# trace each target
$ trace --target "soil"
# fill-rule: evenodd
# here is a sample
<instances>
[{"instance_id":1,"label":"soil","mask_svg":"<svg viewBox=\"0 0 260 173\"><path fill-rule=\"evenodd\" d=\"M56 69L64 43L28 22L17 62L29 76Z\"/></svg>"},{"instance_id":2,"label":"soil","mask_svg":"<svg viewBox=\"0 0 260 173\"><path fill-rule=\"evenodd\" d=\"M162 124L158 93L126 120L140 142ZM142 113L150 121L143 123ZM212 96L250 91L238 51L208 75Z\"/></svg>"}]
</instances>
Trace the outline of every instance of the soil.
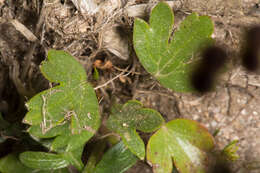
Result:
<instances>
[{"instance_id":1,"label":"soil","mask_svg":"<svg viewBox=\"0 0 260 173\"><path fill-rule=\"evenodd\" d=\"M25 102L37 93L50 87L49 83L41 74L39 68L42 61L46 59L46 52L51 48L65 50L74 56L85 67L89 82L95 87L102 86L96 90L100 105L101 116L107 117L112 103L123 103L131 99L138 99L147 107L153 108L160 112L167 121L177 118L186 118L195 120L207 127L212 134L219 128L219 132L215 138L217 148L221 149L233 140L239 140L239 148L238 152L240 159L232 164L233 173L259 173L260 169L249 169L249 163L257 161L260 167L260 79L259 74L246 71L240 64L239 55L245 29L260 22L260 0L254 0L191 0L173 1L180 4L173 8L176 26L188 15L194 12L211 17L215 25L215 30L213 36L218 44L228 52L229 62L229 69L221 78L215 91L206 94L176 93L163 87L149 74L143 68L135 55L131 44L129 45L130 55L128 59L123 59L107 50L102 41L102 34L107 28L116 24L121 26L121 37L125 37L131 41L134 18L126 15L119 9L115 9L109 17L100 12L94 15L81 14L70 0L48 0L44 1L40 0L27 1L23 0L0 0L0 110L7 121L12 122L20 122L26 113ZM127 173L151 173L152 171L149 165L144 162L140 161L136 165L127 171ZM130 0L131 5L140 4L152 4L158 2L154 0ZM93 76L95 65L99 71L99 79L95 80ZM21 31L21 27L13 24L14 19L29 31ZM0 144L1 156L13 150L4 151L3 147L7 145ZM129 75L110 80L123 72L130 72ZM102 64L94 65L99 59ZM8 140L8 144L17 142ZM30 33L37 38L30 37ZM107 81L111 81L104 86Z\"/></svg>"}]
</instances>

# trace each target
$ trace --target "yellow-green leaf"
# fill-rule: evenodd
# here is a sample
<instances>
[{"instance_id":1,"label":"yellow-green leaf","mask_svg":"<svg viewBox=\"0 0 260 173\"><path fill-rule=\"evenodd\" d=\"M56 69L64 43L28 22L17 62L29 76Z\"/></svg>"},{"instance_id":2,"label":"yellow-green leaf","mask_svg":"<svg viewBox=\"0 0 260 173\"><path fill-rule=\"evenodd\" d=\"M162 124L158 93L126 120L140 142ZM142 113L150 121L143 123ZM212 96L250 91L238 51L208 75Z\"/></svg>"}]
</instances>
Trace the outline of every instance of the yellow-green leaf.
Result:
<instances>
[{"instance_id":1,"label":"yellow-green leaf","mask_svg":"<svg viewBox=\"0 0 260 173\"><path fill-rule=\"evenodd\" d=\"M239 155L237 154L237 150L239 149L237 145L238 141L239 140L235 140L231 141L228 145L227 144L224 148L222 152L222 154L227 160L232 161L237 161L235 160L239 159Z\"/></svg>"},{"instance_id":2,"label":"yellow-green leaf","mask_svg":"<svg viewBox=\"0 0 260 173\"><path fill-rule=\"evenodd\" d=\"M177 119L169 122L161 127L150 139L148 143L147 150L147 159L150 164L151 162L154 172L155 173L171 173L173 168L174 163L177 169L181 173L205 173L207 169L207 152L214 148L214 140L207 130L196 122L191 120L181 119Z\"/></svg>"}]
</instances>

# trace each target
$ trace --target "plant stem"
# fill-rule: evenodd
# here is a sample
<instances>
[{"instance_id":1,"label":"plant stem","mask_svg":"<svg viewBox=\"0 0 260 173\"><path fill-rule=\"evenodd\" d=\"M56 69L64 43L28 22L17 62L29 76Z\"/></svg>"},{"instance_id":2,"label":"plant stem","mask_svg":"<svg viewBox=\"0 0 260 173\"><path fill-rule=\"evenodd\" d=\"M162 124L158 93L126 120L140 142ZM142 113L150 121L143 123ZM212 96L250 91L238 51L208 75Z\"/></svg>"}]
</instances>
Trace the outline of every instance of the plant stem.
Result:
<instances>
[{"instance_id":1,"label":"plant stem","mask_svg":"<svg viewBox=\"0 0 260 173\"><path fill-rule=\"evenodd\" d=\"M106 140L103 140L99 142L96 145L96 146L91 154L85 167L86 168L84 168L82 173L93 173L97 163L101 158L103 154L104 150L106 146Z\"/></svg>"}]
</instances>

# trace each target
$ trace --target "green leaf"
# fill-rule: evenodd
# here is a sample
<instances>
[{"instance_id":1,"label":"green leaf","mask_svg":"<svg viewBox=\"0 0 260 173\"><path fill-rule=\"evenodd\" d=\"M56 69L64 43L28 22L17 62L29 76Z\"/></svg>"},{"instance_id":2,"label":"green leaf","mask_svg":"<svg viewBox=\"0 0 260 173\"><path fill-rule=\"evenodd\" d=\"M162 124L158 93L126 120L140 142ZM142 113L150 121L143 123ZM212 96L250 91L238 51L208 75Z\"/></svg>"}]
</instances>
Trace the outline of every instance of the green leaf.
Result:
<instances>
[{"instance_id":1,"label":"green leaf","mask_svg":"<svg viewBox=\"0 0 260 173\"><path fill-rule=\"evenodd\" d=\"M55 154L40 152L23 152L25 153L21 153L19 157L22 163L28 167L36 169L44 170L48 170L64 168L68 166L69 164L69 162L62 157L64 156Z\"/></svg>"},{"instance_id":2,"label":"green leaf","mask_svg":"<svg viewBox=\"0 0 260 173\"><path fill-rule=\"evenodd\" d=\"M150 139L148 143L147 150L147 159L152 165L155 173L171 173L174 163L178 171L182 173L202 173L206 172L207 160L207 152L214 148L214 139L207 130L196 122L191 120L181 119L177 119L169 122L161 127Z\"/></svg>"},{"instance_id":3,"label":"green leaf","mask_svg":"<svg viewBox=\"0 0 260 173\"><path fill-rule=\"evenodd\" d=\"M42 130L42 128L38 125L32 125L27 131L31 134L29 135L35 136L35 137L44 139L45 138L51 138L55 137L59 135L61 135L66 131L68 134L69 132L69 125L67 122L66 124L57 126L54 127L45 133L43 135Z\"/></svg>"},{"instance_id":4,"label":"green leaf","mask_svg":"<svg viewBox=\"0 0 260 173\"><path fill-rule=\"evenodd\" d=\"M82 170L84 166L81 160L81 156L84 148L84 146L82 146L75 150L70 152L66 152L62 154L64 159L66 159L71 165L75 166L78 170Z\"/></svg>"},{"instance_id":5,"label":"green leaf","mask_svg":"<svg viewBox=\"0 0 260 173\"><path fill-rule=\"evenodd\" d=\"M98 163L96 168L95 169L94 173L122 173L124 172L131 167L137 162L138 158L134 155L131 152L124 144L123 142L120 142L114 146L107 152L106 152L102 158L102 160Z\"/></svg>"},{"instance_id":6,"label":"green leaf","mask_svg":"<svg viewBox=\"0 0 260 173\"><path fill-rule=\"evenodd\" d=\"M67 168L58 169L54 170L46 170L48 171L43 170L39 170L30 168L23 165L19 159L17 154L10 154L0 159L0 172L3 173L13 173L22 171L22 173L70 173Z\"/></svg>"},{"instance_id":7,"label":"green leaf","mask_svg":"<svg viewBox=\"0 0 260 173\"><path fill-rule=\"evenodd\" d=\"M55 138L51 147L52 150L58 152L64 151L68 152L72 151L85 144L96 132L100 125L100 119L98 103L94 90L89 83L86 82L86 75L84 69L81 64L74 59L71 55L63 51L50 50L48 53L48 60L44 62L41 67L41 70L45 77L52 82L60 83L59 85L42 92L33 97L27 104L28 110L29 110L24 119L25 123L32 125L28 130L31 135L35 138Z\"/></svg>"},{"instance_id":8,"label":"green leaf","mask_svg":"<svg viewBox=\"0 0 260 173\"><path fill-rule=\"evenodd\" d=\"M193 91L190 82L190 73L193 67L193 63L191 63L192 56L199 47L206 42L211 39L211 35L213 32L213 24L210 18L206 16L199 16L195 13L193 13L186 18L181 24L178 30L174 33L173 38L169 44L169 42L174 21L173 13L170 7L164 2L160 2L152 11L150 16L149 25L142 19L135 19L134 28L134 34L133 38L135 51L140 61L146 70L152 74L162 85L175 91L184 92Z\"/></svg>"},{"instance_id":9,"label":"green leaf","mask_svg":"<svg viewBox=\"0 0 260 173\"><path fill-rule=\"evenodd\" d=\"M99 73L96 67L94 67L93 78L96 80L100 79L99 78Z\"/></svg>"},{"instance_id":10,"label":"green leaf","mask_svg":"<svg viewBox=\"0 0 260 173\"><path fill-rule=\"evenodd\" d=\"M25 173L32 173L33 169L27 167L20 162L16 154L10 154L0 159L0 172L3 173L14 173L19 171L20 170L24 171L22 172Z\"/></svg>"},{"instance_id":11,"label":"green leaf","mask_svg":"<svg viewBox=\"0 0 260 173\"><path fill-rule=\"evenodd\" d=\"M128 101L126 104L117 106L114 109L107 122L107 127L111 130L119 134L121 137L124 143L130 150L132 152L141 159L144 159L145 155L145 148L144 144L142 140L136 131L136 129L145 132L152 132L159 128L162 124L165 121L157 111L151 109L143 108L141 103L137 101Z\"/></svg>"}]
</instances>

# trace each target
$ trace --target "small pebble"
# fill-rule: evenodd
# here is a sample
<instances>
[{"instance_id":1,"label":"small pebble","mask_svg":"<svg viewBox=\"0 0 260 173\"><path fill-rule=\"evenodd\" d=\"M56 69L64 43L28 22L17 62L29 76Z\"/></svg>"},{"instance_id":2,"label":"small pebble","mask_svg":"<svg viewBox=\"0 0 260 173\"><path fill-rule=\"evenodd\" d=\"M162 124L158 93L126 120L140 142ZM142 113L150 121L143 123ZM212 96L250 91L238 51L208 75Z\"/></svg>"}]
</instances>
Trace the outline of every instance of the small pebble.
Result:
<instances>
[{"instance_id":1,"label":"small pebble","mask_svg":"<svg viewBox=\"0 0 260 173\"><path fill-rule=\"evenodd\" d=\"M216 127L217 123L216 121L212 121L211 124L212 127Z\"/></svg>"},{"instance_id":2,"label":"small pebble","mask_svg":"<svg viewBox=\"0 0 260 173\"><path fill-rule=\"evenodd\" d=\"M258 115L258 112L254 111L253 110L253 115Z\"/></svg>"},{"instance_id":3,"label":"small pebble","mask_svg":"<svg viewBox=\"0 0 260 173\"><path fill-rule=\"evenodd\" d=\"M247 113L246 109L243 109L241 112L242 115L247 115Z\"/></svg>"},{"instance_id":4,"label":"small pebble","mask_svg":"<svg viewBox=\"0 0 260 173\"><path fill-rule=\"evenodd\" d=\"M199 118L199 116L198 115L194 115L193 118L194 120L198 120Z\"/></svg>"}]
</instances>

